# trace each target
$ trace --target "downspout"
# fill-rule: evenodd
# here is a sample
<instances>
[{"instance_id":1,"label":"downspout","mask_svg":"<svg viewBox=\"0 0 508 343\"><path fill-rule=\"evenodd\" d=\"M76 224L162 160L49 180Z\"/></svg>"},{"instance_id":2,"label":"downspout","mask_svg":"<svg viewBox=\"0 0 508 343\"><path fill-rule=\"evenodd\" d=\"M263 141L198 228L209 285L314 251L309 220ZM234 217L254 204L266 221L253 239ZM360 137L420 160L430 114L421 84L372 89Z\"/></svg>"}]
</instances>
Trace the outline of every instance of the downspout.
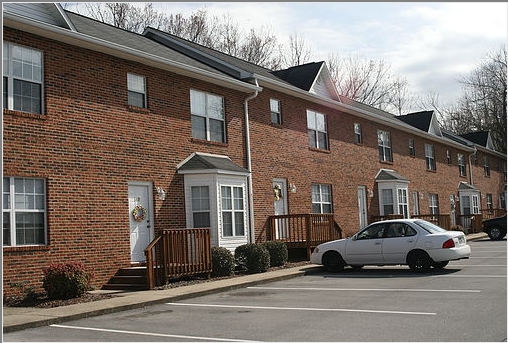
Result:
<instances>
[{"instance_id":1,"label":"downspout","mask_svg":"<svg viewBox=\"0 0 508 343\"><path fill-rule=\"evenodd\" d=\"M470 185L473 186L474 186L473 179L473 172L471 158L473 156L477 153L477 149L475 145L474 147L473 145L474 151L473 153L469 155L469 161L470 179Z\"/></svg>"},{"instance_id":2,"label":"downspout","mask_svg":"<svg viewBox=\"0 0 508 343\"><path fill-rule=\"evenodd\" d=\"M249 209L249 220L250 240L250 244L255 242L254 213L253 204L253 194L252 171L251 151L250 138L249 115L248 102L257 97L259 92L257 89L255 92L244 100L245 126L246 153L247 161L247 168L249 172L248 181L248 185L249 193L248 191ZM259 89L258 79L254 79L256 85Z\"/></svg>"}]
</instances>

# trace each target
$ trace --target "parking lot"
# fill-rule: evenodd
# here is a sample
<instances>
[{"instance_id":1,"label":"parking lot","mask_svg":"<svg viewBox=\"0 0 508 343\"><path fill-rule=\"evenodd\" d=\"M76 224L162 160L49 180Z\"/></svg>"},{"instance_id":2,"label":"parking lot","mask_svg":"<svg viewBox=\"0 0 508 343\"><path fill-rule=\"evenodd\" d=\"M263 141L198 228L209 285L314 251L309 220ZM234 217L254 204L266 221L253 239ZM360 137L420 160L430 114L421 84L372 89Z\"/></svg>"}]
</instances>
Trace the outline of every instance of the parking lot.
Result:
<instances>
[{"instance_id":1,"label":"parking lot","mask_svg":"<svg viewBox=\"0 0 508 343\"><path fill-rule=\"evenodd\" d=\"M338 275L320 272L300 277L169 303L62 323L45 327L4 334L5 341L191 341L331 341L506 341L507 334L506 261L506 240L498 241L484 239L471 242L472 252L470 259L452 262L443 270L420 275L412 273L407 266L393 267L366 267L360 270L347 269Z\"/></svg>"}]
</instances>

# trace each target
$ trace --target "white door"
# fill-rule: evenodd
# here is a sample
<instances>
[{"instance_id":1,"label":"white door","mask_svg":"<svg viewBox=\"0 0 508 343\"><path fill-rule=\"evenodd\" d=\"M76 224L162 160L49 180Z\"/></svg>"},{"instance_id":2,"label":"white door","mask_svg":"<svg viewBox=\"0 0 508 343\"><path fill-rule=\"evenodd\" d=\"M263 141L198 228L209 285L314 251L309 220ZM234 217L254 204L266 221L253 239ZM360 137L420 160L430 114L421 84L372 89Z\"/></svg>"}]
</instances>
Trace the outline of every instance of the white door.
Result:
<instances>
[{"instance_id":1,"label":"white door","mask_svg":"<svg viewBox=\"0 0 508 343\"><path fill-rule=\"evenodd\" d=\"M358 186L358 197L359 219L359 223L360 227L359 228L360 230L366 227L368 223L367 216L366 195L366 190L365 186Z\"/></svg>"},{"instance_id":2,"label":"white door","mask_svg":"<svg viewBox=\"0 0 508 343\"><path fill-rule=\"evenodd\" d=\"M285 179L274 179L272 185L274 201L274 215L284 215L288 214L287 209L287 184ZM283 219L277 219L275 223L275 236L277 239L284 238L288 238L288 231L287 219L281 218Z\"/></svg>"},{"instance_id":3,"label":"white door","mask_svg":"<svg viewBox=\"0 0 508 343\"><path fill-rule=\"evenodd\" d=\"M150 198L151 184L135 183L131 183L129 186L129 207L130 229L131 262L145 262L146 260L144 250L149 244L153 238L153 230L151 224L151 203Z\"/></svg>"}]
</instances>

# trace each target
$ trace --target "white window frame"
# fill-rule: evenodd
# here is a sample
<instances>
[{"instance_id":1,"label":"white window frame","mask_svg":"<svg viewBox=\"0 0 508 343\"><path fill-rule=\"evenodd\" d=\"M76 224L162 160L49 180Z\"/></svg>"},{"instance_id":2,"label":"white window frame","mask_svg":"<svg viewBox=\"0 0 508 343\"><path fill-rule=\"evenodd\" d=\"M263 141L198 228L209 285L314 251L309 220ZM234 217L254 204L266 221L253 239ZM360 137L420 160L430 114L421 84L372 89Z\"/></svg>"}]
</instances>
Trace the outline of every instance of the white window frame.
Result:
<instances>
[{"instance_id":1,"label":"white window frame","mask_svg":"<svg viewBox=\"0 0 508 343\"><path fill-rule=\"evenodd\" d=\"M433 171L437 171L436 170L435 151L434 146L435 145L425 143L425 148L426 166L427 170Z\"/></svg>"},{"instance_id":2,"label":"white window frame","mask_svg":"<svg viewBox=\"0 0 508 343\"><path fill-rule=\"evenodd\" d=\"M491 173L490 172L490 162L488 156L483 156L483 165L484 173L485 177L490 177Z\"/></svg>"},{"instance_id":3,"label":"white window frame","mask_svg":"<svg viewBox=\"0 0 508 343\"><path fill-rule=\"evenodd\" d=\"M281 104L280 101L276 99L270 98L270 103L271 123L279 125L282 125Z\"/></svg>"},{"instance_id":4,"label":"white window frame","mask_svg":"<svg viewBox=\"0 0 508 343\"><path fill-rule=\"evenodd\" d=\"M414 140L415 139L411 138L408 140L409 154L411 156L416 156L416 153Z\"/></svg>"},{"instance_id":5,"label":"white window frame","mask_svg":"<svg viewBox=\"0 0 508 343\"><path fill-rule=\"evenodd\" d=\"M3 44L3 86L4 90L3 99L4 103L3 107L10 110L18 111L37 114L44 114L44 56L42 51L28 47L4 41ZM16 97L23 98L21 95L15 97L14 90L15 88L14 83L18 81L24 86L38 85L39 91L38 97L29 97L30 108L26 108L27 102L23 101L16 101ZM35 109L32 105L37 102Z\"/></svg>"},{"instance_id":6,"label":"white window frame","mask_svg":"<svg viewBox=\"0 0 508 343\"><path fill-rule=\"evenodd\" d=\"M196 228L207 227L211 227L211 217L210 194L211 191L209 185L190 185L191 205L191 209L192 227ZM195 215L198 214L208 214L208 225L197 225ZM204 196L202 190L206 189L208 194L206 197ZM199 196L195 198L195 190L199 190Z\"/></svg>"},{"instance_id":7,"label":"white window frame","mask_svg":"<svg viewBox=\"0 0 508 343\"><path fill-rule=\"evenodd\" d=\"M220 206L221 234L223 238L245 237L246 233L246 227L247 227L245 211L246 207L245 198L245 187L237 185L221 184L220 187ZM225 233L225 215L229 213L231 220L231 233ZM230 197L226 198L225 195L225 190L229 190ZM240 221L237 216L242 216ZM239 193L241 197L237 197Z\"/></svg>"},{"instance_id":8,"label":"white window frame","mask_svg":"<svg viewBox=\"0 0 508 343\"><path fill-rule=\"evenodd\" d=\"M464 154L458 154L457 158L458 158L459 176L466 176L466 167L465 158Z\"/></svg>"},{"instance_id":9,"label":"white window frame","mask_svg":"<svg viewBox=\"0 0 508 343\"><path fill-rule=\"evenodd\" d=\"M8 227L9 233L7 237L5 230L7 229L5 220L3 220L4 227L3 231L4 238L3 247L30 246L42 246L47 245L47 239L46 190L46 183L44 179L38 178L12 177L3 177L3 217L9 221ZM20 217L18 221L18 216L22 216L27 219L25 216L29 217L32 215L35 222L35 215L42 215L42 228L30 227L26 227L25 230L33 230L35 236L35 231L39 231L39 236L42 236L42 241L38 242L22 242L18 242L18 230L17 226L22 224ZM26 188L30 182L34 183L30 190ZM6 238L10 238L10 243L6 245ZM22 186L23 189L18 188Z\"/></svg>"},{"instance_id":10,"label":"white window frame","mask_svg":"<svg viewBox=\"0 0 508 343\"><path fill-rule=\"evenodd\" d=\"M128 105L141 108L147 108L146 79L144 76L139 75L131 73L127 73L128 102ZM136 96L141 96L141 104L137 103L137 97L131 100L131 95Z\"/></svg>"},{"instance_id":11,"label":"white window frame","mask_svg":"<svg viewBox=\"0 0 508 343\"><path fill-rule=\"evenodd\" d=\"M391 141L390 132L381 130L378 130L377 133L378 138L379 160L383 162L393 162L392 150L392 146Z\"/></svg>"},{"instance_id":12,"label":"white window frame","mask_svg":"<svg viewBox=\"0 0 508 343\"><path fill-rule=\"evenodd\" d=\"M439 214L439 203L438 194L433 193L429 193L429 210L430 214L436 215Z\"/></svg>"},{"instance_id":13,"label":"white window frame","mask_svg":"<svg viewBox=\"0 0 508 343\"><path fill-rule=\"evenodd\" d=\"M362 127L360 123L354 123L354 129L355 139L355 143L359 144L363 144L363 140Z\"/></svg>"},{"instance_id":14,"label":"white window frame","mask_svg":"<svg viewBox=\"0 0 508 343\"><path fill-rule=\"evenodd\" d=\"M333 205L332 186L327 184L311 184L312 198L312 213L333 213Z\"/></svg>"},{"instance_id":15,"label":"white window frame","mask_svg":"<svg viewBox=\"0 0 508 343\"><path fill-rule=\"evenodd\" d=\"M192 137L209 141L213 141L222 143L226 142L225 118L224 103L224 98L221 96L192 89L190 91L190 105L192 120L191 119L192 133ZM204 127L203 129L195 127L195 121L196 119L204 120ZM220 127L220 132L216 130L212 131L212 123L214 127Z\"/></svg>"},{"instance_id":16,"label":"white window frame","mask_svg":"<svg viewBox=\"0 0 508 343\"><path fill-rule=\"evenodd\" d=\"M327 130L327 118L325 114L321 113L311 110L307 110L307 122L309 145L313 148L327 150L329 149L328 135Z\"/></svg>"},{"instance_id":17,"label":"white window frame","mask_svg":"<svg viewBox=\"0 0 508 343\"><path fill-rule=\"evenodd\" d=\"M409 218L409 208L408 193L408 189L406 188L397 188L397 198L398 214L402 214L404 218Z\"/></svg>"}]
</instances>

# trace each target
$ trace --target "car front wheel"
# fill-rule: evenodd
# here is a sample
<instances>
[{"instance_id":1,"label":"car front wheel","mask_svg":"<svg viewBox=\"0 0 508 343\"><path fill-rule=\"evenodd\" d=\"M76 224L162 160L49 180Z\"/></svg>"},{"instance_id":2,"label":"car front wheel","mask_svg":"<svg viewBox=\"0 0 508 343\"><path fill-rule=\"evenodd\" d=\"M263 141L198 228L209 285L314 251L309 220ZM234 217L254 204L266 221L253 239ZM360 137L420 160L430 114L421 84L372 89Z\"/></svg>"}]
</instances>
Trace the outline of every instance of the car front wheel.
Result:
<instances>
[{"instance_id":1,"label":"car front wheel","mask_svg":"<svg viewBox=\"0 0 508 343\"><path fill-rule=\"evenodd\" d=\"M410 252L407 258L407 262L411 270L415 272L420 273L426 272L430 269L431 265L431 260L427 253L423 251L419 250L418 251L414 251Z\"/></svg>"},{"instance_id":2,"label":"car front wheel","mask_svg":"<svg viewBox=\"0 0 508 343\"><path fill-rule=\"evenodd\" d=\"M488 235L490 239L495 240L500 240L506 235L502 230L500 227L494 226L488 231Z\"/></svg>"},{"instance_id":3,"label":"car front wheel","mask_svg":"<svg viewBox=\"0 0 508 343\"><path fill-rule=\"evenodd\" d=\"M345 265L345 263L342 257L339 252L333 251L328 251L323 255L322 262L323 266L326 271L335 273L338 272L342 271Z\"/></svg>"}]
</instances>

